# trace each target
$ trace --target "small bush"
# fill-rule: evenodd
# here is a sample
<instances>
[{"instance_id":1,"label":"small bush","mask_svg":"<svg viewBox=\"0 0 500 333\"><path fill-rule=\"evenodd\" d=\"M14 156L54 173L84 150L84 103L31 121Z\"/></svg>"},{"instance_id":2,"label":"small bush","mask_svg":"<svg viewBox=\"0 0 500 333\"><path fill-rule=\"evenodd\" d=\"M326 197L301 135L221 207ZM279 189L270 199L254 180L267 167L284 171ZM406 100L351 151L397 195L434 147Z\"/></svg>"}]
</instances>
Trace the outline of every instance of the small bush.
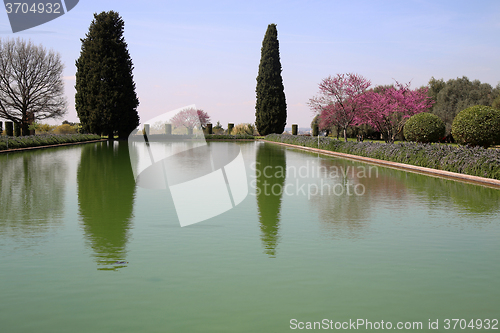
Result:
<instances>
[{"instance_id":1,"label":"small bush","mask_svg":"<svg viewBox=\"0 0 500 333\"><path fill-rule=\"evenodd\" d=\"M75 134L77 133L77 129L73 126L69 124L64 124L57 126L53 131L53 133L58 134Z\"/></svg>"},{"instance_id":2,"label":"small bush","mask_svg":"<svg viewBox=\"0 0 500 333\"><path fill-rule=\"evenodd\" d=\"M36 134L47 134L52 132L57 126L55 125L44 124L40 123L42 124L37 124L36 129L35 127Z\"/></svg>"},{"instance_id":3,"label":"small bush","mask_svg":"<svg viewBox=\"0 0 500 333\"><path fill-rule=\"evenodd\" d=\"M414 115L409 118L404 126L404 135L407 140L425 143L437 142L441 139L445 137L445 124L438 116L428 113L425 112Z\"/></svg>"},{"instance_id":4,"label":"small bush","mask_svg":"<svg viewBox=\"0 0 500 333\"><path fill-rule=\"evenodd\" d=\"M231 132L232 135L254 135L255 130L255 126L251 124L243 123L241 124L239 124L234 127Z\"/></svg>"},{"instance_id":5,"label":"small bush","mask_svg":"<svg viewBox=\"0 0 500 333\"><path fill-rule=\"evenodd\" d=\"M211 134L213 135L205 135L205 139L208 140L250 140L254 139L254 136L252 135L243 134L235 135L229 135L225 134L221 135L215 134Z\"/></svg>"},{"instance_id":6,"label":"small bush","mask_svg":"<svg viewBox=\"0 0 500 333\"><path fill-rule=\"evenodd\" d=\"M452 135L456 142L463 145L488 147L492 145L500 143L500 110L486 106L478 105L476 106L470 107L460 112L455 118L452 124Z\"/></svg>"},{"instance_id":7,"label":"small bush","mask_svg":"<svg viewBox=\"0 0 500 333\"><path fill-rule=\"evenodd\" d=\"M224 129L218 120L217 123L214 127L213 125L212 131L212 135L213 134L221 135L224 134L225 130Z\"/></svg>"}]
</instances>

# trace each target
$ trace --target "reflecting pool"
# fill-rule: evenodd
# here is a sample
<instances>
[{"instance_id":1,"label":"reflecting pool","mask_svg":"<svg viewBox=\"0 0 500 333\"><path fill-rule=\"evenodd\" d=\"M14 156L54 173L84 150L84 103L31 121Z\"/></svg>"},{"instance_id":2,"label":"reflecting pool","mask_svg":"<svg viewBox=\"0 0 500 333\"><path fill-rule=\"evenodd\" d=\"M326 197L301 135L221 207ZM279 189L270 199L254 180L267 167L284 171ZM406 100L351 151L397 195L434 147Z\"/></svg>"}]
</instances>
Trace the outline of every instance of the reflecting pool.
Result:
<instances>
[{"instance_id":1,"label":"reflecting pool","mask_svg":"<svg viewBox=\"0 0 500 333\"><path fill-rule=\"evenodd\" d=\"M360 330L387 323L392 325L421 323L421 331L430 331L429 323L437 323L440 332L446 327L446 319L482 320L483 330L489 318L491 329L500 316L500 190L323 156L264 142L237 142L243 155L248 179L249 195L236 207L211 219L181 228L169 190L141 188L135 184L127 142L103 143L0 155L0 332L286 332L316 323L316 329L335 329L335 324L357 322ZM179 170L188 172L192 164L185 158ZM237 143L209 142L209 146L232 145ZM478 330L467 326L462 332Z\"/></svg>"}]
</instances>

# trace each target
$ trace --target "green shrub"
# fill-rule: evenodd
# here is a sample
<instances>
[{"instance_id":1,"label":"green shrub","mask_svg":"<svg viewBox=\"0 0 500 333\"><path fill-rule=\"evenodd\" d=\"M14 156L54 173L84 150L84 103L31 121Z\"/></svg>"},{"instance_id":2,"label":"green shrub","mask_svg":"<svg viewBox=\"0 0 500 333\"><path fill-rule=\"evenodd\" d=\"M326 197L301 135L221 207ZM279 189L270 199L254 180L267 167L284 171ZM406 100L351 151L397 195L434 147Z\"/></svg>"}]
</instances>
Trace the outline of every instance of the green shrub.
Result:
<instances>
[{"instance_id":1,"label":"green shrub","mask_svg":"<svg viewBox=\"0 0 500 333\"><path fill-rule=\"evenodd\" d=\"M205 135L205 139L208 140L252 140L256 138L252 135L245 134L235 135L231 135L223 134L221 135L217 134L214 134L210 135Z\"/></svg>"},{"instance_id":2,"label":"green shrub","mask_svg":"<svg viewBox=\"0 0 500 333\"><path fill-rule=\"evenodd\" d=\"M58 134L75 134L77 133L77 129L73 126L69 124L64 124L57 126L53 131L53 133Z\"/></svg>"},{"instance_id":3,"label":"green shrub","mask_svg":"<svg viewBox=\"0 0 500 333\"><path fill-rule=\"evenodd\" d=\"M37 124L36 129L35 127L36 134L45 134L50 133L57 127L56 125L52 125L40 123L41 124Z\"/></svg>"},{"instance_id":4,"label":"green shrub","mask_svg":"<svg viewBox=\"0 0 500 333\"><path fill-rule=\"evenodd\" d=\"M41 146L54 145L62 143L81 142L95 140L100 139L100 136L96 135L88 134L67 134L63 135L59 134L46 134L44 135L27 136L19 137L0 137L0 150L12 149L21 148Z\"/></svg>"},{"instance_id":5,"label":"green shrub","mask_svg":"<svg viewBox=\"0 0 500 333\"><path fill-rule=\"evenodd\" d=\"M314 148L318 148L335 152L367 157L389 161L448 171L482 177L486 177L500 180L500 149L485 149L481 147L454 146L443 144L427 144L421 143L405 142L394 144L390 144L375 142L360 142L337 140L326 137L317 138L310 136L299 136L271 134L265 137L266 140L285 143Z\"/></svg>"},{"instance_id":6,"label":"green shrub","mask_svg":"<svg viewBox=\"0 0 500 333\"><path fill-rule=\"evenodd\" d=\"M216 122L218 123L214 126L213 126L212 130L212 134L215 134L220 135L224 134L225 131L219 121Z\"/></svg>"},{"instance_id":7,"label":"green shrub","mask_svg":"<svg viewBox=\"0 0 500 333\"><path fill-rule=\"evenodd\" d=\"M319 135L318 124L313 124L312 132L312 136L317 136Z\"/></svg>"},{"instance_id":8,"label":"green shrub","mask_svg":"<svg viewBox=\"0 0 500 333\"><path fill-rule=\"evenodd\" d=\"M232 135L254 135L256 131L254 125L245 123L241 123L243 124L238 124L232 129L231 134Z\"/></svg>"},{"instance_id":9,"label":"green shrub","mask_svg":"<svg viewBox=\"0 0 500 333\"><path fill-rule=\"evenodd\" d=\"M407 140L425 143L437 142L445 136L445 124L438 116L428 113L424 112L422 113L416 114L408 119L404 126L404 135Z\"/></svg>"},{"instance_id":10,"label":"green shrub","mask_svg":"<svg viewBox=\"0 0 500 333\"><path fill-rule=\"evenodd\" d=\"M460 112L455 118L452 124L452 135L456 142L463 145L488 147L492 145L500 143L500 110L491 107L480 105L470 107Z\"/></svg>"}]
</instances>

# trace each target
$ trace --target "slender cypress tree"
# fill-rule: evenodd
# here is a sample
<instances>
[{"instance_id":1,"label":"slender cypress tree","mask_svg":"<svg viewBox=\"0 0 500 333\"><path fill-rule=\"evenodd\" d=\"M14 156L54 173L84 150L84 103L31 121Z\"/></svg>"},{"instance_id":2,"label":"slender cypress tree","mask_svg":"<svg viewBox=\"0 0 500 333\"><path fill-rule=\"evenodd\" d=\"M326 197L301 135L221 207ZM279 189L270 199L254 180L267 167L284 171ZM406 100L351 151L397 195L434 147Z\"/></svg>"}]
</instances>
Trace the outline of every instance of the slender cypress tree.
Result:
<instances>
[{"instance_id":1,"label":"slender cypress tree","mask_svg":"<svg viewBox=\"0 0 500 333\"><path fill-rule=\"evenodd\" d=\"M277 33L276 24L270 24L267 29L262 45L261 52L261 57L257 79L256 94L256 120L255 124L260 135L266 135L272 133L282 134L284 130L287 116L286 109L286 102L281 72L282 71L279 53L279 42L277 38Z\"/></svg>"},{"instance_id":2,"label":"slender cypress tree","mask_svg":"<svg viewBox=\"0 0 500 333\"><path fill-rule=\"evenodd\" d=\"M124 29L124 22L117 12L110 11L95 14L85 39L81 39L82 43L80 56L76 63L77 70L76 77L76 86L75 105L83 130L87 132L107 135L111 139L116 131L120 138L126 138L139 123L139 118L137 110L139 103L135 90L135 85L132 72L133 66L123 35Z\"/></svg>"}]
</instances>

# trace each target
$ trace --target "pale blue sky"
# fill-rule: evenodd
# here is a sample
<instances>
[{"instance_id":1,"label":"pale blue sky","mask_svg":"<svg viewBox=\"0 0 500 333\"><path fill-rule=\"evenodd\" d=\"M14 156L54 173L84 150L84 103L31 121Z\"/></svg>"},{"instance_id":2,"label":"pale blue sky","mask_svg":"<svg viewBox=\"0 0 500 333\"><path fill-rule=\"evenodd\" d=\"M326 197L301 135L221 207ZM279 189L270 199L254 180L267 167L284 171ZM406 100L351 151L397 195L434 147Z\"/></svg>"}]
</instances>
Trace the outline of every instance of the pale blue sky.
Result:
<instances>
[{"instance_id":1,"label":"pale blue sky","mask_svg":"<svg viewBox=\"0 0 500 333\"><path fill-rule=\"evenodd\" d=\"M333 1L272 1L176 1L80 0L79 4L64 16L38 27L12 35L6 12L0 18L0 38L22 37L59 52L65 64L66 93L70 105L65 120L78 121L74 105L74 89L75 61L79 55L82 42L95 12L113 10L119 12L125 22L125 37L134 65L134 76L140 104L139 111L141 122L167 111L193 104L207 112L214 123L219 120L225 128L228 122L238 123L255 121L255 88L262 40L269 23L277 24L284 84L288 108L287 128L296 122L301 127L309 127L313 115L306 103L317 91L317 87L322 78L339 73L355 72L369 79L373 85L412 81L412 87L425 86L431 77L448 79L465 76L495 85L500 82L500 0L458 1L421 0L389 1Z\"/></svg>"}]
</instances>

